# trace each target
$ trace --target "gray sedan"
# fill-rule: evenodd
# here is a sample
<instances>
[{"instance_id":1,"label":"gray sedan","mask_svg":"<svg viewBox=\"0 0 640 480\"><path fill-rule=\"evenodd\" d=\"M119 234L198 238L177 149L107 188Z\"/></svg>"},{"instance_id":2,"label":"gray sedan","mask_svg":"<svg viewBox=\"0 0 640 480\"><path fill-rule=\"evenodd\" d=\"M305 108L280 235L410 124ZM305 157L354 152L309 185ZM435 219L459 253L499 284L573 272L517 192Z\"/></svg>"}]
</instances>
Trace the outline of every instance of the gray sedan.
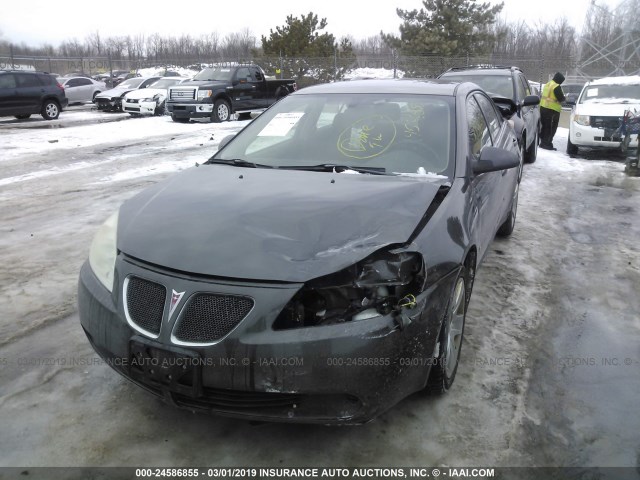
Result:
<instances>
[{"instance_id":1,"label":"gray sedan","mask_svg":"<svg viewBox=\"0 0 640 480\"><path fill-rule=\"evenodd\" d=\"M106 89L105 83L84 77L69 77L58 79L65 89L65 94L69 100L69 104L73 104L89 102L93 101L96 95L100 93Z\"/></svg>"}]
</instances>

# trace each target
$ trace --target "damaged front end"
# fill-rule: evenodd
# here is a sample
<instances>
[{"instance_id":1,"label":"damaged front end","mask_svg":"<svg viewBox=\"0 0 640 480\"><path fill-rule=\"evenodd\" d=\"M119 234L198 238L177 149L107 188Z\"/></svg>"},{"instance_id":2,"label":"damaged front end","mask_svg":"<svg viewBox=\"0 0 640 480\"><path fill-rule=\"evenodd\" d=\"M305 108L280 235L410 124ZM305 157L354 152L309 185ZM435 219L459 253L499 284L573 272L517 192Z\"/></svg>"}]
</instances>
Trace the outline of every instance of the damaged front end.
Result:
<instances>
[{"instance_id":1,"label":"damaged front end","mask_svg":"<svg viewBox=\"0 0 640 480\"><path fill-rule=\"evenodd\" d=\"M316 326L332 325L369 319L396 313L398 323L402 328L403 320L401 314L403 308L415 308L417 295L424 290L426 279L426 272L424 260L421 254L400 249L387 248L378 251L361 261L338 272L309 281L301 288L282 311L274 323L273 328L279 330Z\"/></svg>"}]
</instances>

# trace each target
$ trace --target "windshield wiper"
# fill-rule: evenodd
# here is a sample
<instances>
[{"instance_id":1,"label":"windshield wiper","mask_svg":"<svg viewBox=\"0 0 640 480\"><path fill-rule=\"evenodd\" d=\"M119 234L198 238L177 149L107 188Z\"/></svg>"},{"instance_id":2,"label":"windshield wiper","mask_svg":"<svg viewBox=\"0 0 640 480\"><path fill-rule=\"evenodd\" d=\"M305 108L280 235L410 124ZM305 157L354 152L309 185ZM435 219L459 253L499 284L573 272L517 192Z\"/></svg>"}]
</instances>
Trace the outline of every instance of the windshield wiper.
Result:
<instances>
[{"instance_id":1,"label":"windshield wiper","mask_svg":"<svg viewBox=\"0 0 640 480\"><path fill-rule=\"evenodd\" d=\"M334 172L340 173L351 170L361 173L376 175L389 175L384 167L363 167L326 163L328 164L308 165L279 166L278 169L302 170L307 171Z\"/></svg>"},{"instance_id":2,"label":"windshield wiper","mask_svg":"<svg viewBox=\"0 0 640 480\"><path fill-rule=\"evenodd\" d=\"M204 164L222 164L240 167L253 168L274 168L273 166L251 162L246 160L240 159L215 159L211 158Z\"/></svg>"}]
</instances>

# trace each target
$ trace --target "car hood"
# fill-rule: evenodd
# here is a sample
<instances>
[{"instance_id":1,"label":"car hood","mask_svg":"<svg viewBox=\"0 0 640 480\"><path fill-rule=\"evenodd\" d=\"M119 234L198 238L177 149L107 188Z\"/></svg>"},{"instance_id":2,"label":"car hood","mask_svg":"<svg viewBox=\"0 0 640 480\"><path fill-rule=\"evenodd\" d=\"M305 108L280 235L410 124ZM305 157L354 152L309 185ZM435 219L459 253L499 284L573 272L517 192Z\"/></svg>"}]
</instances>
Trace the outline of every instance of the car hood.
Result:
<instances>
[{"instance_id":1,"label":"car hood","mask_svg":"<svg viewBox=\"0 0 640 480\"><path fill-rule=\"evenodd\" d=\"M97 97L119 97L125 94L134 90L136 90L136 88L126 87L128 88L120 88L116 87L116 88L105 91L97 95Z\"/></svg>"},{"instance_id":2,"label":"car hood","mask_svg":"<svg viewBox=\"0 0 640 480\"><path fill-rule=\"evenodd\" d=\"M190 273L243 279L302 282L340 270L362 259L386 245L406 242L417 226L441 185L449 180L394 176L382 176L242 168L220 165L204 165L185 171L149 188L123 204L120 210L118 232L118 250L138 259L168 268Z\"/></svg>"},{"instance_id":3,"label":"car hood","mask_svg":"<svg viewBox=\"0 0 640 480\"><path fill-rule=\"evenodd\" d=\"M127 93L126 97L129 98L138 99L143 98L152 97L157 94L165 96L167 95L167 90L163 89L145 88L146 89L141 89L130 91L132 92Z\"/></svg>"},{"instance_id":4,"label":"car hood","mask_svg":"<svg viewBox=\"0 0 640 480\"><path fill-rule=\"evenodd\" d=\"M185 82L170 87L170 88L189 87L201 87L205 86L213 89L218 88L225 88L230 85L230 82L224 81L200 81L193 80Z\"/></svg>"},{"instance_id":5,"label":"car hood","mask_svg":"<svg viewBox=\"0 0 640 480\"><path fill-rule=\"evenodd\" d=\"M634 103L601 103L590 102L576 105L575 113L579 115L600 116L609 116L622 117L626 110L634 110L632 109L640 110L640 102Z\"/></svg>"}]
</instances>

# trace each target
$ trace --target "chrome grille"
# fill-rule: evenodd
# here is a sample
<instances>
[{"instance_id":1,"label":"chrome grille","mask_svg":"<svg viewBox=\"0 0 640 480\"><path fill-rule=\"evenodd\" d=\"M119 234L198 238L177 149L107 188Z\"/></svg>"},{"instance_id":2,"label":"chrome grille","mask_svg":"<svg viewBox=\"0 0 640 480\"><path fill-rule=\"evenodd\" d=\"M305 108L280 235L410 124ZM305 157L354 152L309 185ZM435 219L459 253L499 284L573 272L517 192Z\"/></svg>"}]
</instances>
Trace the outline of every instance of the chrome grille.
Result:
<instances>
[{"instance_id":1,"label":"chrome grille","mask_svg":"<svg viewBox=\"0 0 640 480\"><path fill-rule=\"evenodd\" d=\"M160 284L137 277L128 277L126 292L126 307L128 318L141 329L154 335L158 335L160 332L166 296L166 288Z\"/></svg>"},{"instance_id":2,"label":"chrome grille","mask_svg":"<svg viewBox=\"0 0 640 480\"><path fill-rule=\"evenodd\" d=\"M170 99L175 100L182 100L187 99L194 100L196 97L196 88L190 87L180 87L176 88L170 88Z\"/></svg>"},{"instance_id":3,"label":"chrome grille","mask_svg":"<svg viewBox=\"0 0 640 480\"><path fill-rule=\"evenodd\" d=\"M214 342L224 337L244 319L253 307L254 302L251 298L237 296L214 294L199 294L190 300L176 326L174 333L174 339L183 342L193 344L201 344Z\"/></svg>"}]
</instances>

